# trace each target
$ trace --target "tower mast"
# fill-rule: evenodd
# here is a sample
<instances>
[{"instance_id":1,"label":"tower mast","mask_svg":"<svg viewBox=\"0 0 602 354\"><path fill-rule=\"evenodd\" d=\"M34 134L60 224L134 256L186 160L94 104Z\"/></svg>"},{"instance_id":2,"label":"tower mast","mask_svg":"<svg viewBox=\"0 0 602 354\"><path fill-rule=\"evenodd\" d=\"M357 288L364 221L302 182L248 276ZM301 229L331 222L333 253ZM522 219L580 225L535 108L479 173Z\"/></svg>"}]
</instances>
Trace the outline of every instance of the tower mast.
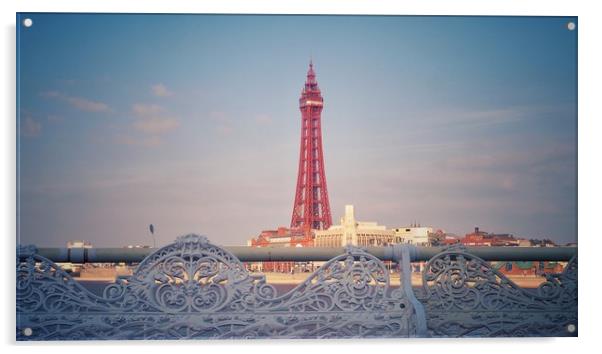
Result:
<instances>
[{"instance_id":1,"label":"tower mast","mask_svg":"<svg viewBox=\"0 0 602 354\"><path fill-rule=\"evenodd\" d=\"M323 107L323 98L317 82L312 60L310 62L305 83L299 102L301 114L301 135L298 176L291 222L291 228L312 229L328 229L332 223L324 165L321 125L321 114Z\"/></svg>"}]
</instances>

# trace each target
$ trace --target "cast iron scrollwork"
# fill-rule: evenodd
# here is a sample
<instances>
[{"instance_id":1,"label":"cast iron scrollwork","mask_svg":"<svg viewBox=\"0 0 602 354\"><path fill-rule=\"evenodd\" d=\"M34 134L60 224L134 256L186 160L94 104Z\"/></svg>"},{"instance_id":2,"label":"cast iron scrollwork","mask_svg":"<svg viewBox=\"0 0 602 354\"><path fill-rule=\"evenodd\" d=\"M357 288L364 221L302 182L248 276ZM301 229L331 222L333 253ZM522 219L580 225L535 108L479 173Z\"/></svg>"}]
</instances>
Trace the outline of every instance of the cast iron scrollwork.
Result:
<instances>
[{"instance_id":1,"label":"cast iron scrollwork","mask_svg":"<svg viewBox=\"0 0 602 354\"><path fill-rule=\"evenodd\" d=\"M429 332L434 336L571 336L576 335L577 315L577 258L572 259L561 274L546 275L548 280L532 291L521 288L485 261L469 253L464 249L453 248L446 250L429 260L423 272L423 286L424 296L421 300L425 307Z\"/></svg>"},{"instance_id":2,"label":"cast iron scrollwork","mask_svg":"<svg viewBox=\"0 0 602 354\"><path fill-rule=\"evenodd\" d=\"M417 301L411 284L408 246L399 246L396 253L402 270L400 287L391 286L388 271L383 262L362 249L350 247L342 254L325 263L303 282L285 294L279 294L274 287L266 282L265 276L248 274L243 263L227 251L210 243L204 236L186 235L151 254L139 264L132 276L123 278L106 287L102 296L94 295L53 262L38 255L35 247L20 247L17 251L17 340L235 338L338 338L363 337L451 336L568 336L577 334L577 259L572 259L561 274L550 274L539 288L532 291L522 289L481 259L458 247L448 249L430 259L423 273L423 293Z\"/></svg>"},{"instance_id":3,"label":"cast iron scrollwork","mask_svg":"<svg viewBox=\"0 0 602 354\"><path fill-rule=\"evenodd\" d=\"M279 295L274 287L266 282L265 276L248 274L243 263L227 251L210 243L204 236L186 235L151 254L139 264L132 276L122 279L106 287L102 297L92 294L57 265L35 253L35 249L21 251L17 261L17 340L24 340L231 338L324 338L417 336L422 334L414 325L415 307L400 290L391 288L388 271L381 261L361 249L349 248L345 253L327 262L304 282L285 294Z\"/></svg>"}]
</instances>

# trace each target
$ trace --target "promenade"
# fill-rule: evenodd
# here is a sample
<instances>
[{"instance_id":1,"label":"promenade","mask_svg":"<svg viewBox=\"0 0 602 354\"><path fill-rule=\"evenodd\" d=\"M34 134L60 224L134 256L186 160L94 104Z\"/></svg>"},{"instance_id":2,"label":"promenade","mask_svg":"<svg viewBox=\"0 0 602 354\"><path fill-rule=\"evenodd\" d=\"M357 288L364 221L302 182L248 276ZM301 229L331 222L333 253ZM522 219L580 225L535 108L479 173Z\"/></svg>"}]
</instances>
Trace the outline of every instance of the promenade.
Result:
<instances>
[{"instance_id":1,"label":"promenade","mask_svg":"<svg viewBox=\"0 0 602 354\"><path fill-rule=\"evenodd\" d=\"M265 275L268 283L275 285L280 293L286 292L301 283L311 275L311 273L297 273L293 274L287 273L270 272L262 273L257 272L252 274L257 275L261 274ZM75 279L87 288L95 293L100 294L105 286L115 281L115 273L111 274L108 272L98 272L97 274L85 273L80 277L75 277ZM545 277L533 276L506 276L519 286L523 288L530 289L536 288L545 281ZM422 287L422 278L421 273L412 273L412 287ZM398 273L389 274L392 287L400 286L400 278Z\"/></svg>"},{"instance_id":2,"label":"promenade","mask_svg":"<svg viewBox=\"0 0 602 354\"><path fill-rule=\"evenodd\" d=\"M295 274L271 272L267 272L265 273L253 273L256 274L265 274L267 282L271 284L288 284L295 285L304 281L311 273L295 273ZM526 288L537 288L541 283L545 282L545 278L538 276L506 276L508 278L521 287ZM412 286L417 287L422 286L422 277L421 273L412 273ZM390 275L391 285L399 285L400 281L399 273L394 273Z\"/></svg>"}]
</instances>

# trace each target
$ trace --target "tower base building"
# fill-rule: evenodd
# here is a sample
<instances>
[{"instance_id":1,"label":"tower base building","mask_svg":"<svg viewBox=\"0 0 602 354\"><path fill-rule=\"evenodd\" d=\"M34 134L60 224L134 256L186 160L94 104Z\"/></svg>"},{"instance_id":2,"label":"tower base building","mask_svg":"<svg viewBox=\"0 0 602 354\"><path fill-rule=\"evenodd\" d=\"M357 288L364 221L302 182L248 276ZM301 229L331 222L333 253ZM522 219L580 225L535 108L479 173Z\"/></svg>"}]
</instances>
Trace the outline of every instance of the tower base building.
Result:
<instances>
[{"instance_id":1,"label":"tower base building","mask_svg":"<svg viewBox=\"0 0 602 354\"><path fill-rule=\"evenodd\" d=\"M391 230L387 230L386 226L378 225L377 222L369 222L357 221L355 217L353 205L345 205L345 215L341 218L340 225L334 225L326 230L315 230L314 233L315 236L314 243L316 247L343 247L347 245L361 246L382 246L391 244L395 242L395 231Z\"/></svg>"}]
</instances>

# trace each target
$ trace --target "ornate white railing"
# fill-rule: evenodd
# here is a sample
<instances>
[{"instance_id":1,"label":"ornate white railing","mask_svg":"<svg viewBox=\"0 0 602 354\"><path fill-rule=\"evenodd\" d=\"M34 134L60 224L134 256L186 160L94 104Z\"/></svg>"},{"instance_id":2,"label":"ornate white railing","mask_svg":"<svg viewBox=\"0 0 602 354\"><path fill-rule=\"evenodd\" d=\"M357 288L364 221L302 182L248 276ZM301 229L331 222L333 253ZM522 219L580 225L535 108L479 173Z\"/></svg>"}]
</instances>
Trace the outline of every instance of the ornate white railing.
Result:
<instances>
[{"instance_id":1,"label":"ornate white railing","mask_svg":"<svg viewBox=\"0 0 602 354\"><path fill-rule=\"evenodd\" d=\"M423 288L412 289L410 262L417 259L417 248L399 245L383 250L380 258L363 249L349 247L333 257L303 282L285 294L281 294L260 275L249 274L240 259L226 249L213 245L203 236L187 235L145 256L131 276L120 279L106 287L101 297L91 293L46 256L50 254L55 261L64 261L66 256L47 249L41 252L31 245L17 249L17 340L124 339L310 338L496 336L574 336L577 332L577 262L574 256L562 274L547 275L547 281L535 291L522 289L490 266L487 262L462 248L454 247L442 250L430 258L423 272ZM382 259L394 259L401 265L400 284L394 287ZM103 259L97 254L86 254L78 250L71 256L86 261ZM277 260L273 255L248 257L243 255L244 260ZM316 261L327 254L323 250L321 256L314 254Z\"/></svg>"}]
</instances>

